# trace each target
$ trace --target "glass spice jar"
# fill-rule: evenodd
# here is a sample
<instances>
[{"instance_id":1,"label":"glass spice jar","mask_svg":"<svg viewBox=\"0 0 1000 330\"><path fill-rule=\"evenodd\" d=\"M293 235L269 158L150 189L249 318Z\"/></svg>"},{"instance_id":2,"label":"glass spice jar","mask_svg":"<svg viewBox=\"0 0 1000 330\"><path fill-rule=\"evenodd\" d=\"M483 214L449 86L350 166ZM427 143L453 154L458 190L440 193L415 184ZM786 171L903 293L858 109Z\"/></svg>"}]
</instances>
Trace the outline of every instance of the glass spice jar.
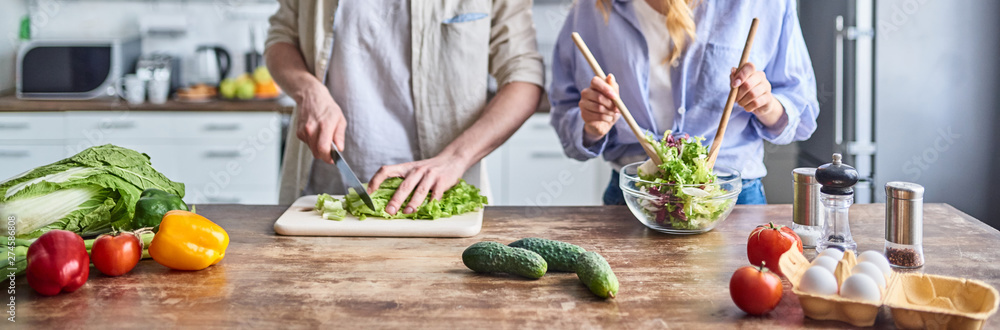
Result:
<instances>
[{"instance_id":1,"label":"glass spice jar","mask_svg":"<svg viewBox=\"0 0 1000 330\"><path fill-rule=\"evenodd\" d=\"M907 182L893 181L885 184L886 198L885 246L884 253L891 266L899 268L917 268L923 266L925 261L922 246L922 206L924 189L921 185Z\"/></svg>"}]
</instances>

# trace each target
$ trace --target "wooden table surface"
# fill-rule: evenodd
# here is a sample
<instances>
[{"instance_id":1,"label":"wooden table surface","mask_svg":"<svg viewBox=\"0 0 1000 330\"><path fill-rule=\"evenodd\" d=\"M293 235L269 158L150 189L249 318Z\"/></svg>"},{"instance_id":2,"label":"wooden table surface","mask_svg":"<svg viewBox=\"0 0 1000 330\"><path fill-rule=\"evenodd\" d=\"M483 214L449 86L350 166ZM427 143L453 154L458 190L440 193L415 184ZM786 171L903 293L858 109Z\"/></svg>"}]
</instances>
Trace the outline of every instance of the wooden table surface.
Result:
<instances>
[{"instance_id":1,"label":"wooden table surface","mask_svg":"<svg viewBox=\"0 0 1000 330\"><path fill-rule=\"evenodd\" d=\"M768 222L790 225L790 205L738 206L726 221L710 233L692 236L671 236L646 229L623 207L487 207L481 235L463 239L292 237L276 236L271 225L285 208L277 206L199 205L197 211L223 226L232 238L225 260L201 272L173 271L145 259L131 273L114 279L92 271L88 283L77 292L50 297L38 296L21 277L17 279L16 322L28 328L98 327L130 328L207 326L293 328L318 326L416 328L698 328L847 327L841 322L806 320L786 281L784 297L775 311L763 317L747 317L730 300L727 283L734 270L746 264L745 238L756 225ZM617 300L603 300L592 295L572 273L551 273L539 280L473 273L462 264L461 253L469 244L487 239L505 243L531 236L568 241L606 256L622 284ZM927 204L924 213L925 272L978 279L1000 288L1000 233L946 204ZM860 250L883 248L883 204L853 206L851 226ZM890 328L893 323L886 307L875 325ZM1000 317L993 316L985 328L1000 328Z\"/></svg>"},{"instance_id":2,"label":"wooden table surface","mask_svg":"<svg viewBox=\"0 0 1000 330\"><path fill-rule=\"evenodd\" d=\"M188 111L229 111L252 112L272 112L291 113L294 107L284 105L275 100L247 101L238 101L216 100L198 103L177 101L172 99L163 104L155 104L148 102L136 105L130 104L120 99L114 98L103 98L88 100L22 100L13 95L0 96L0 113L9 112L58 111Z\"/></svg>"}]
</instances>

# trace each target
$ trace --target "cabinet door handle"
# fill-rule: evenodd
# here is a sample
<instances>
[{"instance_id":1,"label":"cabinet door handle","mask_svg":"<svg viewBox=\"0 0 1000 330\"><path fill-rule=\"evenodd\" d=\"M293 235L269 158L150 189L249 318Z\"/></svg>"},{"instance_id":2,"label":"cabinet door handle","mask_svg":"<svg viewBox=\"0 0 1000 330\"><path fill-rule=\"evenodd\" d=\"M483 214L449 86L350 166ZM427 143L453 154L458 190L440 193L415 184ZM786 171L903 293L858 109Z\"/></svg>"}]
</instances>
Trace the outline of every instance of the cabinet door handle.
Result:
<instances>
[{"instance_id":1,"label":"cabinet door handle","mask_svg":"<svg viewBox=\"0 0 1000 330\"><path fill-rule=\"evenodd\" d=\"M25 122L21 122L5 123L0 122L0 129L7 130L19 130L28 129L29 127L29 123Z\"/></svg>"},{"instance_id":2,"label":"cabinet door handle","mask_svg":"<svg viewBox=\"0 0 1000 330\"><path fill-rule=\"evenodd\" d=\"M552 129L550 128L552 127L548 124L542 123L536 123L531 126L533 130L544 131Z\"/></svg>"},{"instance_id":3,"label":"cabinet door handle","mask_svg":"<svg viewBox=\"0 0 1000 330\"><path fill-rule=\"evenodd\" d=\"M102 121L98 126L98 128L103 129L130 129L135 127L136 125L135 121Z\"/></svg>"},{"instance_id":4,"label":"cabinet door handle","mask_svg":"<svg viewBox=\"0 0 1000 330\"><path fill-rule=\"evenodd\" d=\"M205 131L235 131L240 129L240 124L236 123L215 123L211 124L207 124L203 127Z\"/></svg>"},{"instance_id":5,"label":"cabinet door handle","mask_svg":"<svg viewBox=\"0 0 1000 330\"><path fill-rule=\"evenodd\" d=\"M205 152L205 158L236 158L240 157L241 153L236 150L215 150L213 151L209 151Z\"/></svg>"},{"instance_id":6,"label":"cabinet door handle","mask_svg":"<svg viewBox=\"0 0 1000 330\"><path fill-rule=\"evenodd\" d=\"M206 197L207 202L212 203L237 203L240 201L240 197L230 196L219 196L215 197Z\"/></svg>"},{"instance_id":7,"label":"cabinet door handle","mask_svg":"<svg viewBox=\"0 0 1000 330\"><path fill-rule=\"evenodd\" d=\"M552 159L565 158L564 154L560 152L533 152L530 154L530 158L537 159Z\"/></svg>"},{"instance_id":8,"label":"cabinet door handle","mask_svg":"<svg viewBox=\"0 0 1000 330\"><path fill-rule=\"evenodd\" d=\"M25 158L30 156L30 152L26 150L0 150L0 158Z\"/></svg>"}]
</instances>

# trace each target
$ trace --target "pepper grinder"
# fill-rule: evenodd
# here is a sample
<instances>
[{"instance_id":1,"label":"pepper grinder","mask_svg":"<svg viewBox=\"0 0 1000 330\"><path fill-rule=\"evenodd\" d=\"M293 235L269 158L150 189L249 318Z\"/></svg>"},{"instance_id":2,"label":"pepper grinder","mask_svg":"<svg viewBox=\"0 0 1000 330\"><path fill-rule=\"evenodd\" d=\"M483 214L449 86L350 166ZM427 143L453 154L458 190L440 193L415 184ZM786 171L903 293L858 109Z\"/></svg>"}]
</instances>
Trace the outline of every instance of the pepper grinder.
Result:
<instances>
[{"instance_id":1,"label":"pepper grinder","mask_svg":"<svg viewBox=\"0 0 1000 330\"><path fill-rule=\"evenodd\" d=\"M824 208L824 214L823 233L816 245L817 251L821 252L828 248L836 248L842 251L850 250L856 253L857 245L852 236L850 229L848 211L854 200L854 193L853 186L859 181L859 175L855 168L842 163L842 155L835 152L832 157L833 162L818 167L815 176L817 181L821 184L820 193L820 198Z\"/></svg>"}]
</instances>

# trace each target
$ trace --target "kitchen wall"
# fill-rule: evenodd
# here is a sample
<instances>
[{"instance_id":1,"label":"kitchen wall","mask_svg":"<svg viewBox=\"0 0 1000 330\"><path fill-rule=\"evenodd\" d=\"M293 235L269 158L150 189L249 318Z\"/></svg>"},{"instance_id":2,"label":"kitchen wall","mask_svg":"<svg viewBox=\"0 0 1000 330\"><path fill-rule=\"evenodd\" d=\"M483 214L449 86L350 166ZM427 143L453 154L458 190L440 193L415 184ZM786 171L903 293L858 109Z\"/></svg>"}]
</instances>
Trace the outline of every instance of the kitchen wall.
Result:
<instances>
[{"instance_id":1,"label":"kitchen wall","mask_svg":"<svg viewBox=\"0 0 1000 330\"><path fill-rule=\"evenodd\" d=\"M255 41L259 50L263 48L263 34L267 25L267 18L277 10L277 1L245 0L166 1L98 0L3 0L0 10L0 36L4 37L0 45L0 90L13 88L15 48L8 40L8 34L16 36L21 17L30 11L32 18L32 38L37 39L65 38L70 39L128 37L141 35L143 23L160 22L169 25L182 27L186 33L175 37L158 35L144 38L143 53L163 52L189 59L199 44L218 44L228 49L232 56L233 65L229 75L236 75L243 71L243 53L250 48L250 28L258 29L260 38ZM192 65L186 65L183 74L190 78Z\"/></svg>"},{"instance_id":2,"label":"kitchen wall","mask_svg":"<svg viewBox=\"0 0 1000 330\"><path fill-rule=\"evenodd\" d=\"M18 35L21 18L27 13L27 7L25 3L19 0L13 1L7 0L0 7L0 93L14 88L14 82L13 78L15 73L16 51L18 43Z\"/></svg>"},{"instance_id":3,"label":"kitchen wall","mask_svg":"<svg viewBox=\"0 0 1000 330\"><path fill-rule=\"evenodd\" d=\"M908 3L901 1L876 2L877 21L876 46L876 101L876 127L892 127L875 131L878 144L877 156L883 159L876 167L876 187L880 189L888 181L899 180L919 183L927 187L924 203L947 203L992 226L1000 228L1000 217L996 210L998 198L995 190L1000 181L996 165L1000 158L997 148L1000 144L1000 116L998 109L1000 99L1000 22L995 17L1000 11L1000 2L992 1L963 0L959 1L923 1ZM876 191L876 196L884 196L884 192Z\"/></svg>"}]
</instances>

